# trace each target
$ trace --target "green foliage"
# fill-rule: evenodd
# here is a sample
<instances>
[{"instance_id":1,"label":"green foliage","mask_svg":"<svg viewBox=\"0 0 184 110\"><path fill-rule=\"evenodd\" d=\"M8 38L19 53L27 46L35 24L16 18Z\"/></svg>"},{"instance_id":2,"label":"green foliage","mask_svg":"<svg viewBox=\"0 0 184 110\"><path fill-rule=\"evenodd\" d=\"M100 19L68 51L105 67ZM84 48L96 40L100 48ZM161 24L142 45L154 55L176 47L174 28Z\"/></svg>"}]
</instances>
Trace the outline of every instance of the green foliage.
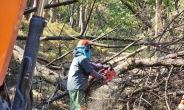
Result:
<instances>
[{"instance_id":1,"label":"green foliage","mask_svg":"<svg viewBox=\"0 0 184 110\"><path fill-rule=\"evenodd\" d=\"M57 19L59 23L63 22L67 22L65 21L69 22L69 17L70 17L68 13L68 6L60 6L62 7L57 7L57 14L56 12Z\"/></svg>"},{"instance_id":2,"label":"green foliage","mask_svg":"<svg viewBox=\"0 0 184 110\"><path fill-rule=\"evenodd\" d=\"M147 0L147 3L150 5L155 4L157 2L154 0Z\"/></svg>"},{"instance_id":3,"label":"green foliage","mask_svg":"<svg viewBox=\"0 0 184 110\"><path fill-rule=\"evenodd\" d=\"M40 44L40 50L38 54L39 56L44 58L48 60L52 60L59 56L59 49L58 45L61 45L62 51L61 49L62 54L63 54L69 51L75 47L77 43L73 41L63 41L56 40L52 41L42 41ZM44 30L43 35L44 36L75 36L76 36L80 34L76 32L66 24L62 23L58 23L54 22L56 23L48 23ZM21 27L19 31L19 35L22 35L27 36L29 26L29 22L25 20L23 20L21 24ZM71 58L74 56L71 54L67 56L67 58Z\"/></svg>"},{"instance_id":4,"label":"green foliage","mask_svg":"<svg viewBox=\"0 0 184 110\"><path fill-rule=\"evenodd\" d=\"M63 54L69 51L74 48L75 48L76 44L76 42L70 41L61 41L57 40L59 41L47 41L41 42L39 55L43 56L48 59L52 60L56 58L57 57L59 57L59 47L57 46L61 45L62 51L61 49L62 54ZM66 24L62 23L48 23L47 28L46 26L43 34L45 36L74 36L76 36L80 34L76 32ZM66 57L68 58L72 58L72 55L71 54Z\"/></svg>"},{"instance_id":5,"label":"green foliage","mask_svg":"<svg viewBox=\"0 0 184 110\"><path fill-rule=\"evenodd\" d=\"M75 35L76 36L80 34L76 32L70 27L66 24L64 23L60 23L54 22L56 23L48 23L44 30L43 35L44 36L60 36L58 35L63 36L74 36Z\"/></svg>"},{"instance_id":6,"label":"green foliage","mask_svg":"<svg viewBox=\"0 0 184 110\"><path fill-rule=\"evenodd\" d=\"M99 36L103 35L111 30L118 25L117 30L108 34L108 36L113 38L113 37L137 39L146 37L148 38L154 36L153 29L149 29L131 10L120 1L118 0L105 0L107 1L101 0L103 1L96 1L95 6L91 15L91 17L88 25L87 36ZM80 28L78 24L73 29L68 25L71 12L71 7L68 5L65 6L63 6L57 7L57 23L48 23L43 33L43 36L59 36L61 33L61 36L75 36L80 35L79 33L74 30L80 30ZM47 42L41 42L41 51L39 54L46 57L47 58L52 59L58 56L58 45L60 44L62 48L62 53L65 53L74 48L75 48L77 42L76 41L70 42L72 41L49 41ZM135 0L126 0L127 3L134 9L143 17L144 21L147 21L154 26L155 20L155 9L156 1L154 0L146 0L138 2ZM74 17L74 24L79 20L78 17L79 7L80 5L84 6L84 7L88 5L90 9L87 11L91 10L92 2L93 4L94 0L90 0L82 1L84 0L80 0L75 4L74 5L74 11L73 15ZM170 11L175 10L175 6L174 1L164 0L162 2L163 9L166 13L170 13ZM21 23L21 30L19 31L19 35L27 35L29 22L25 20ZM103 40L105 41L97 41L97 42L106 44L119 45L125 44L128 42L116 41L107 41ZM101 48L97 49L97 50L105 52L108 51L115 51L115 49L106 49ZM128 51L132 51L138 47L134 47L136 48L132 48ZM87 19L87 15L85 15L85 23ZM142 34L146 32L146 36ZM179 5L181 5L180 0ZM72 57L72 54L71 56L68 57Z\"/></svg>"}]
</instances>

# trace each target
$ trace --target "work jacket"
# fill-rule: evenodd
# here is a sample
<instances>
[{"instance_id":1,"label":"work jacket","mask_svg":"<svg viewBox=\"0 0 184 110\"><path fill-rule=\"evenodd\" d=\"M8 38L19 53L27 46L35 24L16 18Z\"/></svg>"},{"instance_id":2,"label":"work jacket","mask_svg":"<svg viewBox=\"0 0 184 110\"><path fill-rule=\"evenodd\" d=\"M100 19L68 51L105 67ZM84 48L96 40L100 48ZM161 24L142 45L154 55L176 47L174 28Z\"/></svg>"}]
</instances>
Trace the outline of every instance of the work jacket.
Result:
<instances>
[{"instance_id":1,"label":"work jacket","mask_svg":"<svg viewBox=\"0 0 184 110\"><path fill-rule=\"evenodd\" d=\"M99 70L103 68L103 66L98 64L90 63L89 59L80 52L76 50L75 49L73 53L74 57L72 63L70 67L70 68L67 81L67 90L85 90L87 89L88 79L90 74L95 74L95 78L96 77L99 79L103 76L99 74L94 70Z\"/></svg>"},{"instance_id":2,"label":"work jacket","mask_svg":"<svg viewBox=\"0 0 184 110\"><path fill-rule=\"evenodd\" d=\"M76 50L74 50L73 55L74 53L74 57L71 65L70 68L68 75L67 86L67 90L84 90L88 87L87 86L89 75L90 73L94 71L94 70L91 64L90 63L89 59L80 52Z\"/></svg>"}]
</instances>

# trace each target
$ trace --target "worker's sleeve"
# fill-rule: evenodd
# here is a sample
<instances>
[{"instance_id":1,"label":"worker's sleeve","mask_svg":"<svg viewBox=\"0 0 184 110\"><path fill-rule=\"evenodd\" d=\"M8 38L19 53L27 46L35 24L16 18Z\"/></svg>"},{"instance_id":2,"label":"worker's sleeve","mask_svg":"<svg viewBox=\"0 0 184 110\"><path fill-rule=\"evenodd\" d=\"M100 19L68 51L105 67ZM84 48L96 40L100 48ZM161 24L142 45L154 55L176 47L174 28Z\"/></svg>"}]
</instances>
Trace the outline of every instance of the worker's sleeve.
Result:
<instances>
[{"instance_id":1,"label":"worker's sleeve","mask_svg":"<svg viewBox=\"0 0 184 110\"><path fill-rule=\"evenodd\" d=\"M92 65L91 65L89 60L86 58L82 60L79 64L80 67L84 73L89 74L92 72L93 72L94 69L93 69Z\"/></svg>"},{"instance_id":2,"label":"worker's sleeve","mask_svg":"<svg viewBox=\"0 0 184 110\"><path fill-rule=\"evenodd\" d=\"M95 70L97 71L103 69L103 65L100 63L96 64L91 62L90 63L94 69Z\"/></svg>"},{"instance_id":3,"label":"worker's sleeve","mask_svg":"<svg viewBox=\"0 0 184 110\"><path fill-rule=\"evenodd\" d=\"M99 80L105 80L106 77L101 74L97 73L94 69L94 71L90 73L91 76Z\"/></svg>"}]
</instances>

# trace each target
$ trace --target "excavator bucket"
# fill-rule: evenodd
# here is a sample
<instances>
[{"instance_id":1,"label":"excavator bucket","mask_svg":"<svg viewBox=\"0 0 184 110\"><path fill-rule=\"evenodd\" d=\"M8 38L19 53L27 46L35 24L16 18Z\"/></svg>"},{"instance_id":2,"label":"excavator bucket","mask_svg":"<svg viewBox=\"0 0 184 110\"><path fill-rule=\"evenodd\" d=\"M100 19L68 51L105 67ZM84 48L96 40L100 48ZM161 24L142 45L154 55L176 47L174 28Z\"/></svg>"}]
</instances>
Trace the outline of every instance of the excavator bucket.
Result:
<instances>
[{"instance_id":1,"label":"excavator bucket","mask_svg":"<svg viewBox=\"0 0 184 110\"><path fill-rule=\"evenodd\" d=\"M4 80L9 63L12 53L13 49L17 36L21 21L23 16L24 10L26 6L27 0L1 0L0 7L0 86L2 85Z\"/></svg>"}]
</instances>

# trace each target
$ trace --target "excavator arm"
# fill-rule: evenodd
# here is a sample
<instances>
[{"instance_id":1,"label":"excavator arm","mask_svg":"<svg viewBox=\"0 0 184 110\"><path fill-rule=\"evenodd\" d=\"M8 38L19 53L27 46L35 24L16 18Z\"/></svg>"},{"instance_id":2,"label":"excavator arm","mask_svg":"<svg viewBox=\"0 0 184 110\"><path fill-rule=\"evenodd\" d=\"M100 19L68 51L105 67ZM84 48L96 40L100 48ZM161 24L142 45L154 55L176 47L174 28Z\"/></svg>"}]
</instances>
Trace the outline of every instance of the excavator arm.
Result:
<instances>
[{"instance_id":1,"label":"excavator arm","mask_svg":"<svg viewBox=\"0 0 184 110\"><path fill-rule=\"evenodd\" d=\"M32 88L32 80L35 66L40 44L40 38L42 35L44 28L46 25L45 19L42 16L44 4L44 0L37 0L37 11L35 15L33 15L30 21L29 28L28 36L25 48L24 54L19 70L17 81L16 90L13 102L13 104L11 104L11 102L9 98L8 99L9 96L6 85L4 82L5 76L13 50L13 49L16 39L20 25L21 21L23 17L24 10L26 6L27 0L1 0L0 9L0 44L1 45L0 50L0 106L2 110L6 109L19 110L32 110L33 105ZM2 108L5 107L4 109Z\"/></svg>"}]
</instances>

